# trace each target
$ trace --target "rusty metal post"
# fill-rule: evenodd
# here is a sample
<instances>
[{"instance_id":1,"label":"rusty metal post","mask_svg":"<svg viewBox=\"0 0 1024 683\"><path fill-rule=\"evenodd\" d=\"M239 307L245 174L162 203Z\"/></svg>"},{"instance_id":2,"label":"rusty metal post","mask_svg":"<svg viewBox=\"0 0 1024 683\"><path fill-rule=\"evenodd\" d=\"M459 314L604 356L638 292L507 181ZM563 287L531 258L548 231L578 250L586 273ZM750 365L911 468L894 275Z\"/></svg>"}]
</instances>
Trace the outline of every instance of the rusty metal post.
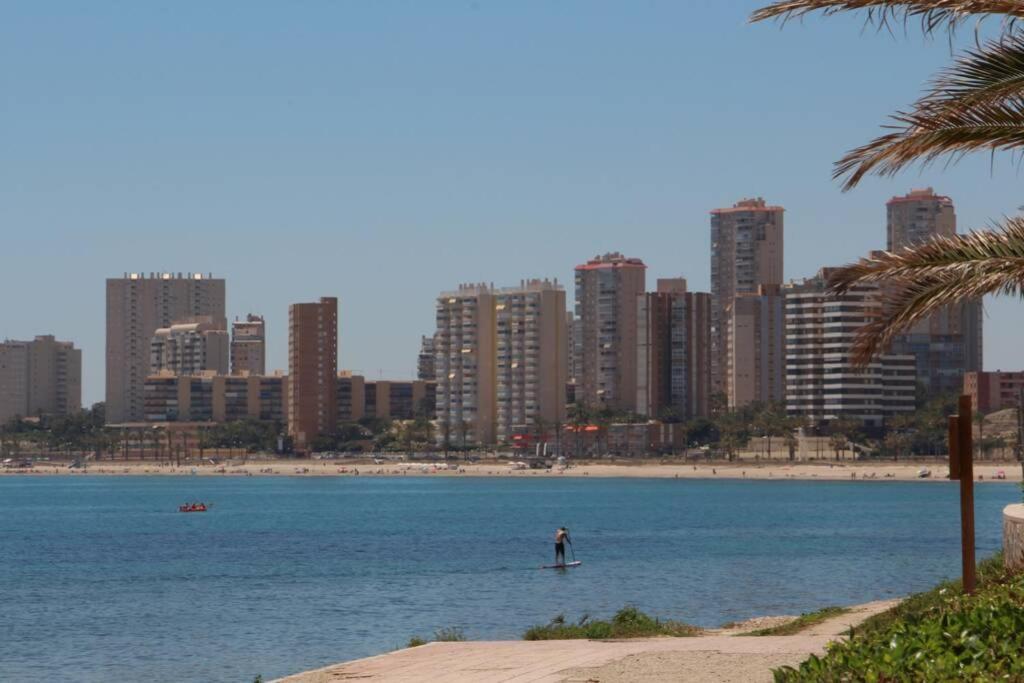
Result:
<instances>
[{"instance_id":1,"label":"rusty metal post","mask_svg":"<svg viewBox=\"0 0 1024 683\"><path fill-rule=\"evenodd\" d=\"M965 593L973 593L976 585L974 503L973 484L973 467L972 400L969 395L962 395L959 400L959 416L958 425L959 429L958 448L959 457L962 557L963 589Z\"/></svg>"},{"instance_id":2,"label":"rusty metal post","mask_svg":"<svg viewBox=\"0 0 1024 683\"><path fill-rule=\"evenodd\" d=\"M956 480L960 479L959 430L959 420L958 416L954 415L948 417L948 438L949 460L949 480Z\"/></svg>"}]
</instances>

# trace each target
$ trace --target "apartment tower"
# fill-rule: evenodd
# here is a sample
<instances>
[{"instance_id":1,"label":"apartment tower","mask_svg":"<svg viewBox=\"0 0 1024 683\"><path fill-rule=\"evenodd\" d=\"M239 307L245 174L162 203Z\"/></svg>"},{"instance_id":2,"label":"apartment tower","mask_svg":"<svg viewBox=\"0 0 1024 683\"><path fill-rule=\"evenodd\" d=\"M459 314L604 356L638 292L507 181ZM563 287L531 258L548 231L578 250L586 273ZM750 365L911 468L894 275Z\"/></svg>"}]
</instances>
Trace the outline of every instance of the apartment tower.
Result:
<instances>
[{"instance_id":1,"label":"apartment tower","mask_svg":"<svg viewBox=\"0 0 1024 683\"><path fill-rule=\"evenodd\" d=\"M228 372L229 338L222 321L216 321L208 316L199 316L175 322L170 326L160 328L155 332L150 345L150 374L168 373L172 375L193 375L208 371L225 376Z\"/></svg>"},{"instance_id":2,"label":"apartment tower","mask_svg":"<svg viewBox=\"0 0 1024 683\"><path fill-rule=\"evenodd\" d=\"M579 320L579 337L577 341L577 401L592 407L634 412L637 408L637 345L638 297L645 293L646 265L639 259L626 257L616 252L597 257L575 268L576 315Z\"/></svg>"},{"instance_id":3,"label":"apartment tower","mask_svg":"<svg viewBox=\"0 0 1024 683\"><path fill-rule=\"evenodd\" d=\"M783 402L785 397L784 334L785 319L784 304L780 286L774 285L759 285L757 293L744 293L736 296L727 310L726 394L729 407L733 409L753 403Z\"/></svg>"},{"instance_id":4,"label":"apartment tower","mask_svg":"<svg viewBox=\"0 0 1024 683\"><path fill-rule=\"evenodd\" d=\"M881 354L863 368L853 365L849 354L857 333L864 320L877 314L880 307L880 289L875 285L860 285L842 296L829 292L827 283L834 269L825 268L812 278L784 286L786 317L786 404L788 414L805 418L814 425L841 418L857 420L868 426L880 426L892 415L911 412L915 409L916 378L915 359L911 354Z\"/></svg>"},{"instance_id":5,"label":"apartment tower","mask_svg":"<svg viewBox=\"0 0 1024 683\"><path fill-rule=\"evenodd\" d=\"M0 344L0 425L15 417L33 417L41 414L52 415L70 415L81 411L81 351L70 342L57 341L52 335L37 336L31 341L19 341L7 340Z\"/></svg>"},{"instance_id":6,"label":"apartment tower","mask_svg":"<svg viewBox=\"0 0 1024 683\"><path fill-rule=\"evenodd\" d=\"M709 415L710 363L710 294L686 291L686 280L682 278L657 280L657 291L641 295L638 300L638 357L637 412L655 418L673 418L681 420Z\"/></svg>"},{"instance_id":7,"label":"apartment tower","mask_svg":"<svg viewBox=\"0 0 1024 683\"><path fill-rule=\"evenodd\" d=\"M337 394L336 389L338 349L338 306L336 297L322 297L319 302L293 304L289 306L289 371L287 387L288 395L288 430L298 448L305 450L319 435L334 433L337 422Z\"/></svg>"},{"instance_id":8,"label":"apartment tower","mask_svg":"<svg viewBox=\"0 0 1024 683\"><path fill-rule=\"evenodd\" d=\"M784 209L780 206L769 206L762 198L742 200L730 208L715 209L711 213L711 286L712 384L714 393L724 394L728 393L729 311L736 296L757 293L760 286L781 286L783 279L783 245Z\"/></svg>"},{"instance_id":9,"label":"apartment tower","mask_svg":"<svg viewBox=\"0 0 1024 683\"><path fill-rule=\"evenodd\" d=\"M891 350L895 353L910 353L916 357L918 379L929 392L938 393L960 392L965 373L983 370L983 311L981 300L949 306L917 324L895 339ZM887 250L894 251L926 241L937 236L951 236L957 233L955 208L951 198L935 194L932 188L913 190L903 197L893 197L887 204Z\"/></svg>"},{"instance_id":10,"label":"apartment tower","mask_svg":"<svg viewBox=\"0 0 1024 683\"><path fill-rule=\"evenodd\" d=\"M111 278L106 281L106 416L108 424L142 420L144 411L144 381L150 370L150 343L157 329L168 327L176 321L199 316L209 316L225 327L225 280L202 274L160 273L127 273L121 278Z\"/></svg>"},{"instance_id":11,"label":"apartment tower","mask_svg":"<svg viewBox=\"0 0 1024 683\"><path fill-rule=\"evenodd\" d=\"M231 373L237 375L248 374L258 376L264 375L266 371L266 345L265 322L262 316L248 314L244 320L235 320L232 324L231 353Z\"/></svg>"},{"instance_id":12,"label":"apartment tower","mask_svg":"<svg viewBox=\"0 0 1024 683\"><path fill-rule=\"evenodd\" d=\"M437 440L439 444L463 446L493 444L496 438L496 325L495 294L491 284L461 284L457 290L443 293L436 300L436 332L434 336L435 355Z\"/></svg>"},{"instance_id":13,"label":"apartment tower","mask_svg":"<svg viewBox=\"0 0 1024 683\"><path fill-rule=\"evenodd\" d=\"M539 432L545 433L565 421L566 411L565 393L568 376L568 337L565 290L555 281L541 280L528 280L520 283L519 287L498 290L495 294L496 328L496 438L499 443L508 443L514 434Z\"/></svg>"}]
</instances>

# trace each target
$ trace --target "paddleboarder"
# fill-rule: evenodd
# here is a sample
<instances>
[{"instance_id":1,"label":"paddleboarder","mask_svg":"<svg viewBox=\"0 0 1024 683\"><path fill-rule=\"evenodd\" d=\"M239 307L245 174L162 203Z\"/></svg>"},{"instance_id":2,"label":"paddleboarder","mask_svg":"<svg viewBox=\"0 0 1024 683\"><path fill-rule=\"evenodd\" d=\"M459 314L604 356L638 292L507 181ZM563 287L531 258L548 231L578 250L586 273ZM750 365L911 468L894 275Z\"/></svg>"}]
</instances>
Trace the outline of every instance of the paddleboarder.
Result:
<instances>
[{"instance_id":1,"label":"paddleboarder","mask_svg":"<svg viewBox=\"0 0 1024 683\"><path fill-rule=\"evenodd\" d=\"M564 543L568 541L571 545L568 529L564 527L561 527L556 530L555 539L555 565L565 565L565 550Z\"/></svg>"}]
</instances>

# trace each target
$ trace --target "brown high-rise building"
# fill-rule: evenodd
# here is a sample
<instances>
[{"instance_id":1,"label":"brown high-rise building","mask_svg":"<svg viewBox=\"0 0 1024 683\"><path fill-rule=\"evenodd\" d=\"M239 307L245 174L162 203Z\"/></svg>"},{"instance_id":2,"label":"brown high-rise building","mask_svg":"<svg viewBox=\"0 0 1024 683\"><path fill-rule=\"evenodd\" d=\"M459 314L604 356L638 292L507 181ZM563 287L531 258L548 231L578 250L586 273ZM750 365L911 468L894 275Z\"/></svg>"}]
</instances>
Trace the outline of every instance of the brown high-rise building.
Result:
<instances>
[{"instance_id":1,"label":"brown high-rise building","mask_svg":"<svg viewBox=\"0 0 1024 683\"><path fill-rule=\"evenodd\" d=\"M728 339L726 376L727 380L726 391L729 408L737 408L753 403L783 402L785 397L785 315L784 298L778 285L760 285L757 293L736 295L727 313Z\"/></svg>"},{"instance_id":2,"label":"brown high-rise building","mask_svg":"<svg viewBox=\"0 0 1024 683\"><path fill-rule=\"evenodd\" d=\"M289 335L288 430L298 448L305 450L319 435L334 433L337 423L337 394L336 390L338 351L338 307L336 298L324 297L315 303L298 303L289 306Z\"/></svg>"},{"instance_id":3,"label":"brown high-rise building","mask_svg":"<svg viewBox=\"0 0 1024 683\"><path fill-rule=\"evenodd\" d=\"M161 273L127 273L121 278L110 278L106 282L106 418L109 423L142 421L144 412L144 381L150 370L151 341L158 328L170 327L175 321L198 316L209 316L225 328L225 281L201 274Z\"/></svg>"},{"instance_id":4,"label":"brown high-rise building","mask_svg":"<svg viewBox=\"0 0 1024 683\"><path fill-rule=\"evenodd\" d=\"M638 381L637 358L638 297L645 292L645 264L639 259L626 257L619 253L607 253L575 268L576 314L579 320L579 338L577 342L577 402L593 407L635 412L637 408L637 387Z\"/></svg>"},{"instance_id":5,"label":"brown high-rise building","mask_svg":"<svg viewBox=\"0 0 1024 683\"><path fill-rule=\"evenodd\" d=\"M0 424L16 417L34 417L40 415L71 415L81 410L81 351L70 342L57 341L52 335L36 336L33 341L18 341L6 340L0 344Z\"/></svg>"},{"instance_id":6,"label":"brown high-rise building","mask_svg":"<svg viewBox=\"0 0 1024 683\"><path fill-rule=\"evenodd\" d=\"M263 375L265 371L266 345L265 323L262 316L248 314L245 320L235 320L232 324L231 353L231 374L241 375L247 373L253 375Z\"/></svg>"},{"instance_id":7,"label":"brown high-rise building","mask_svg":"<svg viewBox=\"0 0 1024 683\"><path fill-rule=\"evenodd\" d=\"M709 293L687 292L685 279L658 279L656 292L640 295L638 305L638 360L637 412L655 418L687 419L708 415L710 379L710 297Z\"/></svg>"},{"instance_id":8,"label":"brown high-rise building","mask_svg":"<svg viewBox=\"0 0 1024 683\"><path fill-rule=\"evenodd\" d=\"M983 367L983 312L981 300L948 306L895 338L891 348L894 353L909 353L915 356L917 368L917 378L927 391L937 393L959 392L962 388L965 373L981 371ZM937 236L951 236L957 233L955 208L952 200L948 197L935 194L932 188L913 190L904 196L894 197L887 202L887 250L894 251L926 241Z\"/></svg>"},{"instance_id":9,"label":"brown high-rise building","mask_svg":"<svg viewBox=\"0 0 1024 683\"><path fill-rule=\"evenodd\" d=\"M715 393L726 394L729 381L728 375L729 323L728 312L737 296L757 293L759 285L781 286L783 279L783 263L784 209L780 206L769 206L762 198L742 200L730 208L715 209L711 213L712 382Z\"/></svg>"}]
</instances>

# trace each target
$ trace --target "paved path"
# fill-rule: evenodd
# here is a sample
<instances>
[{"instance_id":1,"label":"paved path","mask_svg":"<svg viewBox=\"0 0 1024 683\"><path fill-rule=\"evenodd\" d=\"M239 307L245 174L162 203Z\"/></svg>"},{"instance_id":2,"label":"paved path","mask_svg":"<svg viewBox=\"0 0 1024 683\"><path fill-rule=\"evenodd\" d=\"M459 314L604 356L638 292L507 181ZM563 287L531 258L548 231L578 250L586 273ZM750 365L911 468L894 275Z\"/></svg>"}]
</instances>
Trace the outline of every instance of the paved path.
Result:
<instances>
[{"instance_id":1,"label":"paved path","mask_svg":"<svg viewBox=\"0 0 1024 683\"><path fill-rule=\"evenodd\" d=\"M822 652L826 644L869 616L889 608L896 601L884 601L860 606L846 614L827 621L799 635L760 637L720 634L688 638L663 638L610 641L514 641L435 643L328 667L280 679L280 683L338 683L349 681L408 683L616 683L632 681L772 681L771 669L785 664L796 665L809 654Z\"/></svg>"}]
</instances>

